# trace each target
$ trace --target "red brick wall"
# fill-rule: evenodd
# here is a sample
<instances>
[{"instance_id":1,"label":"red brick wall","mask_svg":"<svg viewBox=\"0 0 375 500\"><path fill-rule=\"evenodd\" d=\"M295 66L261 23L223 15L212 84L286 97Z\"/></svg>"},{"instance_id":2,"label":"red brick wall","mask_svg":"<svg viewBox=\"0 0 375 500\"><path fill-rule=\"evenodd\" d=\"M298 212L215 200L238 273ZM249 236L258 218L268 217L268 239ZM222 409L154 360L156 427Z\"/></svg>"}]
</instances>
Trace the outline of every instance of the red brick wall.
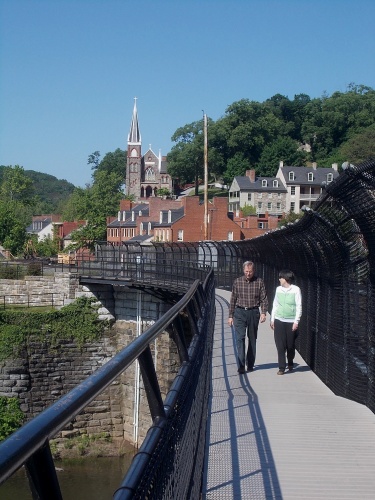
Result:
<instances>
[{"instance_id":1,"label":"red brick wall","mask_svg":"<svg viewBox=\"0 0 375 500\"><path fill-rule=\"evenodd\" d=\"M183 241L199 241L205 239L204 214L204 204L199 204L199 197L194 196L182 198L185 208L185 216L172 226L173 234L173 241L178 241L178 230L184 230ZM209 218L207 239L212 240L228 240L228 232L233 232L233 240L239 240L242 238L241 233L241 228L228 217L228 202L227 198L213 198L213 202L208 204L208 212Z\"/></svg>"}]
</instances>

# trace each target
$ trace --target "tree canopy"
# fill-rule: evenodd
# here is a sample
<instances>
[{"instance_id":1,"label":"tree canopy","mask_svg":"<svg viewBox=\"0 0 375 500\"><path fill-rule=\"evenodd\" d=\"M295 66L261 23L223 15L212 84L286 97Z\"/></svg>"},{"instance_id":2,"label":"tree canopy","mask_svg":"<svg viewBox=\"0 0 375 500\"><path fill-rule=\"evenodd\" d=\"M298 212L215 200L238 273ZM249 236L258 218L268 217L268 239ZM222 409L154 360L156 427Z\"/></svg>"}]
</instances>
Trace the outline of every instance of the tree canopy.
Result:
<instances>
[{"instance_id":1,"label":"tree canopy","mask_svg":"<svg viewBox=\"0 0 375 500\"><path fill-rule=\"evenodd\" d=\"M243 99L228 106L224 115L216 121L209 120L208 129L208 168L210 177L215 180L221 178L228 183L237 175L244 175L247 169L254 168L259 176L275 176L281 160L290 165L305 166L314 162L326 167L352 159L359 161L365 157L373 156L373 128L375 124L375 91L370 87L350 83L346 92L336 92L329 96L325 94L318 98L312 99L306 94L295 95L293 100L278 93L262 103ZM182 183L190 183L203 176L203 120L179 128L171 138L175 144L167 157L171 175L178 178Z\"/></svg>"},{"instance_id":2,"label":"tree canopy","mask_svg":"<svg viewBox=\"0 0 375 500\"><path fill-rule=\"evenodd\" d=\"M92 176L93 182L85 188L76 188L67 202L63 215L63 220L86 220L88 225L74 232L73 237L76 242L75 248L88 246L95 240L106 240L106 218L117 214L120 201L124 195L122 187L124 183L126 163L126 152L116 148L116 152L107 153L101 161L100 154L97 150L88 157L88 164L92 164Z\"/></svg>"}]
</instances>

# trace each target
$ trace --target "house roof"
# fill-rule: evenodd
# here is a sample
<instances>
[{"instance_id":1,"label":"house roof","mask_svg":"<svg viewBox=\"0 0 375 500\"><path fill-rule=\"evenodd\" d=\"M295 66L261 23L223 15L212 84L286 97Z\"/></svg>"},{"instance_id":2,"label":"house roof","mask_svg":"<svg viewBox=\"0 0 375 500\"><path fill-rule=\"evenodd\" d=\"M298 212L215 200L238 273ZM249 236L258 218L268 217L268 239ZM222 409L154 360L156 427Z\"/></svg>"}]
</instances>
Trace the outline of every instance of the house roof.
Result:
<instances>
[{"instance_id":1,"label":"house roof","mask_svg":"<svg viewBox=\"0 0 375 500\"><path fill-rule=\"evenodd\" d=\"M121 219L119 222L118 218L112 221L107 227L133 227L137 224L132 219L132 211L135 215L135 220L139 215L144 216L149 216L149 204L144 204L139 204L135 206L130 210L124 210L120 211L121 215ZM124 215L125 212L125 217Z\"/></svg>"},{"instance_id":2,"label":"house roof","mask_svg":"<svg viewBox=\"0 0 375 500\"><path fill-rule=\"evenodd\" d=\"M33 217L33 223L26 227L26 232L32 234L37 234L52 223L52 218L50 217L41 217L35 216L37 217Z\"/></svg>"},{"instance_id":3,"label":"house roof","mask_svg":"<svg viewBox=\"0 0 375 500\"><path fill-rule=\"evenodd\" d=\"M285 186L284 186L279 178L273 177L256 177L255 181L251 182L250 178L247 176L236 176L235 179L241 191L260 192L262 191L267 192L286 192ZM274 185L274 181L277 181L278 186L276 188Z\"/></svg>"},{"instance_id":4,"label":"house roof","mask_svg":"<svg viewBox=\"0 0 375 500\"><path fill-rule=\"evenodd\" d=\"M148 234L146 235L137 235L127 240L129 242L145 242L150 241L153 239L153 235Z\"/></svg>"},{"instance_id":5,"label":"house roof","mask_svg":"<svg viewBox=\"0 0 375 500\"><path fill-rule=\"evenodd\" d=\"M287 166L284 166L278 170L282 176L286 185L310 185L321 186L322 182L327 182L327 175L332 174L334 180L340 175L338 171L332 168L319 167L319 168ZM289 180L289 175L290 171L294 173L294 180ZM309 176L307 175L313 173L312 180L308 180Z\"/></svg>"},{"instance_id":6,"label":"house roof","mask_svg":"<svg viewBox=\"0 0 375 500\"><path fill-rule=\"evenodd\" d=\"M184 207L180 207L182 208L167 210L161 210L161 214L162 218L157 224L156 222L154 227L161 227L170 226L178 220L182 218L184 215Z\"/></svg>"}]
</instances>

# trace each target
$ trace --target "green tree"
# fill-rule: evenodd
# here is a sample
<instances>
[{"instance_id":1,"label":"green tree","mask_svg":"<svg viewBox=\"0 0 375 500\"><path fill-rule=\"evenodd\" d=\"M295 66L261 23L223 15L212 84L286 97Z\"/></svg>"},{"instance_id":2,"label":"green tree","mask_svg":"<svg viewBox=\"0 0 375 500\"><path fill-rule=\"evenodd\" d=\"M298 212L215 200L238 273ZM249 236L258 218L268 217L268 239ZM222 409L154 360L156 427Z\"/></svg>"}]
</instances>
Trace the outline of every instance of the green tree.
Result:
<instances>
[{"instance_id":1,"label":"green tree","mask_svg":"<svg viewBox=\"0 0 375 500\"><path fill-rule=\"evenodd\" d=\"M254 206L245 204L245 206L240 208L244 217L246 217L250 215L256 215L256 209Z\"/></svg>"},{"instance_id":2,"label":"green tree","mask_svg":"<svg viewBox=\"0 0 375 500\"><path fill-rule=\"evenodd\" d=\"M16 201L14 200L22 201L23 205L27 205L31 204L33 195L34 193L32 181L26 176L23 168L18 165L13 167L11 166L6 167L3 171L1 186L1 191L0 195L2 200L7 201Z\"/></svg>"},{"instance_id":3,"label":"green tree","mask_svg":"<svg viewBox=\"0 0 375 500\"><path fill-rule=\"evenodd\" d=\"M26 240L26 229L27 223L23 214L23 207L20 202L15 200L6 202L7 201L0 200L0 243L14 255L17 255L22 252L23 246Z\"/></svg>"},{"instance_id":4,"label":"green tree","mask_svg":"<svg viewBox=\"0 0 375 500\"><path fill-rule=\"evenodd\" d=\"M239 152L232 157L228 160L226 172L225 170L224 175L224 181L229 184L233 181L234 177L239 176L244 176L247 170L251 168L249 161L244 157L243 153Z\"/></svg>"},{"instance_id":5,"label":"green tree","mask_svg":"<svg viewBox=\"0 0 375 500\"><path fill-rule=\"evenodd\" d=\"M358 164L371 158L375 158L375 125L372 125L352 137L339 148L339 156L342 161L348 161L354 164Z\"/></svg>"},{"instance_id":6,"label":"green tree","mask_svg":"<svg viewBox=\"0 0 375 500\"><path fill-rule=\"evenodd\" d=\"M42 239L42 240L36 242L34 246L37 254L40 257L50 257L58 255L59 247L57 239L53 239L48 235L47 237Z\"/></svg>"},{"instance_id":7,"label":"green tree","mask_svg":"<svg viewBox=\"0 0 375 500\"><path fill-rule=\"evenodd\" d=\"M257 173L262 176L274 177L277 173L280 161L283 160L285 165L292 165L301 166L305 164L308 155L303 151L298 149L299 145L295 140L289 137L280 137L264 147L261 157L257 166Z\"/></svg>"},{"instance_id":8,"label":"green tree","mask_svg":"<svg viewBox=\"0 0 375 500\"><path fill-rule=\"evenodd\" d=\"M292 211L289 212L289 213L285 215L282 219L280 219L278 223L278 227L286 226L289 223L293 223L300 219L304 214L302 213L295 213Z\"/></svg>"},{"instance_id":9,"label":"green tree","mask_svg":"<svg viewBox=\"0 0 375 500\"><path fill-rule=\"evenodd\" d=\"M72 232L72 237L73 243L66 250L77 250L81 248L87 248L93 251L95 247L95 241L106 241L106 217L102 214L88 220L87 225L79 228Z\"/></svg>"},{"instance_id":10,"label":"green tree","mask_svg":"<svg viewBox=\"0 0 375 500\"><path fill-rule=\"evenodd\" d=\"M204 148L203 125L203 120L180 127L170 139L177 144L171 148L171 152L167 155L168 167L168 171L173 178L178 180L180 184L192 182L196 182L196 194L198 194L198 179L204 177Z\"/></svg>"}]
</instances>

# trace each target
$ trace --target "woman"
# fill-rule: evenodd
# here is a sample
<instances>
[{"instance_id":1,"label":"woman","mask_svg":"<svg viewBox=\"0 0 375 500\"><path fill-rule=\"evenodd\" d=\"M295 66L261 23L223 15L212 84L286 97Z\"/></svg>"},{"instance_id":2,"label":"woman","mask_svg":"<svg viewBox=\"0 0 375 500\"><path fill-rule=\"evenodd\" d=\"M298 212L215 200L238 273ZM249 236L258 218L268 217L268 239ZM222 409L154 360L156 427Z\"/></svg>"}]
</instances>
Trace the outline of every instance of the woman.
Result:
<instances>
[{"instance_id":1,"label":"woman","mask_svg":"<svg viewBox=\"0 0 375 500\"><path fill-rule=\"evenodd\" d=\"M279 272L279 279L280 285L276 289L271 315L271 321L270 325L274 332L274 337L278 355L278 364L279 368L278 375L283 375L286 368L286 357L289 371L293 369L293 362L295 355L295 341L297 334L298 325L302 312L302 301L300 288L293 284L294 278L294 273L289 270L283 270Z\"/></svg>"}]
</instances>

